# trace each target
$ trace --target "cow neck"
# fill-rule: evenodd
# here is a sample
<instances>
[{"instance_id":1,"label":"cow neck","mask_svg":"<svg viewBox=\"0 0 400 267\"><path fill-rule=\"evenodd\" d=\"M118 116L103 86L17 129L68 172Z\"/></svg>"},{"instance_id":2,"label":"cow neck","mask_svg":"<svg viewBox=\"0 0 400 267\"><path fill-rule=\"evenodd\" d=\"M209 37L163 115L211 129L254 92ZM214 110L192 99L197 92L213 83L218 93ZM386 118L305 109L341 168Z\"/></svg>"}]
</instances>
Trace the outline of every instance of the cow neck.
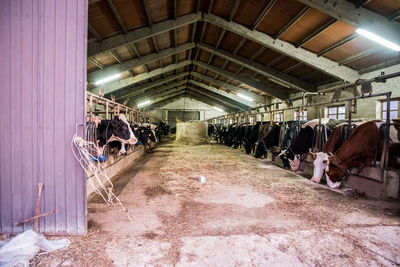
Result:
<instances>
[{"instance_id":1,"label":"cow neck","mask_svg":"<svg viewBox=\"0 0 400 267\"><path fill-rule=\"evenodd\" d=\"M333 153L331 156L334 162L339 169L347 176L351 176L352 174L350 170L346 167L345 167L340 164L339 163L337 160L335 155Z\"/></svg>"}]
</instances>

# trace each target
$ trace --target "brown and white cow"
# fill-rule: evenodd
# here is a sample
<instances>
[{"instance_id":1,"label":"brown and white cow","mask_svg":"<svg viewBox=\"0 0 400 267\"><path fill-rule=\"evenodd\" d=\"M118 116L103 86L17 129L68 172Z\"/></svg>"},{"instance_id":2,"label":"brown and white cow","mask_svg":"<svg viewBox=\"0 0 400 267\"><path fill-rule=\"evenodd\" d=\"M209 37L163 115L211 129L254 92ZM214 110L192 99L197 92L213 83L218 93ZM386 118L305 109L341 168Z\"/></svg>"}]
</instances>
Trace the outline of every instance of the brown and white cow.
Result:
<instances>
[{"instance_id":1,"label":"brown and white cow","mask_svg":"<svg viewBox=\"0 0 400 267\"><path fill-rule=\"evenodd\" d=\"M343 123L336 126L333 130L330 136L327 141L322 148L322 152L318 152L314 153L310 152L314 159L313 166L314 164L313 176L311 181L318 183L321 181L323 174L329 163L329 154L335 152L339 149L342 144L341 136L342 128L348 123ZM325 172L328 186L332 188L338 188L340 185L340 183L331 181L329 176ZM354 123L358 126L357 127L366 122L364 121Z\"/></svg>"},{"instance_id":2,"label":"brown and white cow","mask_svg":"<svg viewBox=\"0 0 400 267\"><path fill-rule=\"evenodd\" d=\"M370 121L358 126L350 137L334 154L330 154L328 160L329 164L325 170L330 180L334 183L341 183L345 176L347 171L356 166L373 166L375 161L376 151L378 148L378 155L382 154L383 135L380 136L380 144L379 148L377 143L378 139L378 133L380 125L385 122L377 121ZM392 141L395 135L394 131L390 132Z\"/></svg>"}]
</instances>

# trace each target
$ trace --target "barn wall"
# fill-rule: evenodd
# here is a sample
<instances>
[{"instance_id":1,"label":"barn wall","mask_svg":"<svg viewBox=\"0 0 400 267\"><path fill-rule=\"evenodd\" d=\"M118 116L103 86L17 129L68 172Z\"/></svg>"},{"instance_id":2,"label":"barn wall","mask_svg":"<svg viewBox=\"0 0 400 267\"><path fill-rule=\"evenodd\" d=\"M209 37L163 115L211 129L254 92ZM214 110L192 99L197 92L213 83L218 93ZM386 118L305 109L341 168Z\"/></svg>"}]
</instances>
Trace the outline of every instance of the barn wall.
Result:
<instances>
[{"instance_id":1,"label":"barn wall","mask_svg":"<svg viewBox=\"0 0 400 267\"><path fill-rule=\"evenodd\" d=\"M86 234L86 180L82 169L77 163L71 151L71 140L74 134L76 124L84 122L85 114L86 53L87 11L87 1L75 0L42 1L38 0L0 0L0 88L1 92L0 105L0 233L21 232L32 228L32 222L16 228L13 223L33 216L37 197L38 185L41 181L44 185L41 201L41 214L56 209L56 215L51 215L39 220L40 231L49 234ZM83 130L80 126L78 134L83 136Z\"/></svg>"},{"instance_id":2,"label":"barn wall","mask_svg":"<svg viewBox=\"0 0 400 267\"><path fill-rule=\"evenodd\" d=\"M377 98L374 98L359 100L357 104L357 113L352 115L353 118L380 119L380 114L379 109L381 105L380 100L384 100L386 97L381 97ZM390 79L385 83L373 83L373 94L383 93L388 91L392 91L392 97L400 97L400 78L399 77ZM370 79L380 75L381 71L383 71L387 74L398 72L400 69L400 65L395 65L395 66L365 74L361 76L361 79ZM314 107L307 108L309 120L319 118L319 108ZM324 96L318 96L318 102L322 102L329 101L332 99L333 92L329 92ZM349 98L353 97L352 89L342 91L341 98ZM294 119L294 110L289 110L285 112L285 120L289 120ZM294 105L300 105L302 100L294 101ZM325 107L334 106L339 104L331 104L323 106ZM348 109L348 105L349 104L345 103L346 107L346 112ZM298 94L296 95L292 95L292 97L299 96ZM286 105L282 105L282 107L286 107ZM346 116L347 119L347 113Z\"/></svg>"},{"instance_id":3,"label":"barn wall","mask_svg":"<svg viewBox=\"0 0 400 267\"><path fill-rule=\"evenodd\" d=\"M226 114L225 112L221 112L215 109L211 106L202 102L192 99L188 97L184 97L174 101L163 106L158 109L151 111L153 115L164 120L164 121L167 119L166 114L166 110L200 110L200 120L207 120L207 119Z\"/></svg>"}]
</instances>

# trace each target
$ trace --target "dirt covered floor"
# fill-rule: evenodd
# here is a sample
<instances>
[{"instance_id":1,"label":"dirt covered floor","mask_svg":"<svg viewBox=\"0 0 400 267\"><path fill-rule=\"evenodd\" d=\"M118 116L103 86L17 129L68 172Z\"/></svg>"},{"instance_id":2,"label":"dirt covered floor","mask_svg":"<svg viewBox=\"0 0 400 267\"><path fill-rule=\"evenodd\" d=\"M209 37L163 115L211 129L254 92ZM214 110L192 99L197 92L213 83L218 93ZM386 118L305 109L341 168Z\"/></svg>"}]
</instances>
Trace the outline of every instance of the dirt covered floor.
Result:
<instances>
[{"instance_id":1,"label":"dirt covered floor","mask_svg":"<svg viewBox=\"0 0 400 267\"><path fill-rule=\"evenodd\" d=\"M89 231L86 237L70 237L71 245L67 250L39 256L34 260L33 265L42 266L141 266L145 265L166 266L338 266L397 266L400 262L400 207L398 202L372 200L338 190L333 192L322 185L317 185L293 173L265 163L234 149L215 144L196 146L185 146L169 141L160 145L115 179L116 193L130 212L131 222L118 206L108 207L98 197L90 198L88 205ZM198 183L199 175L206 175L206 183Z\"/></svg>"}]
</instances>

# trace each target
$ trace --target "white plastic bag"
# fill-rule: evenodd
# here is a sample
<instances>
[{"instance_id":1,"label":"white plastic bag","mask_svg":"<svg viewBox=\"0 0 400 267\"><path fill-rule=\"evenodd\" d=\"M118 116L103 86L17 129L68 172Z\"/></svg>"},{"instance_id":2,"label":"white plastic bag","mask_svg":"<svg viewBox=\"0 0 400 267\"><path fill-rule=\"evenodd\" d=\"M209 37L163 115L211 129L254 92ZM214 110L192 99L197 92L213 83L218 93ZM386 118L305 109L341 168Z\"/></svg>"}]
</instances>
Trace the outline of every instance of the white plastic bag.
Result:
<instances>
[{"instance_id":1,"label":"white plastic bag","mask_svg":"<svg viewBox=\"0 0 400 267\"><path fill-rule=\"evenodd\" d=\"M0 244L0 266L4 267L9 266L29 266L29 261L34 258L35 255L41 251L49 252L61 249L65 249L69 246L70 242L68 239L51 240L47 240L43 235L35 232L31 230L28 230L16 236L7 242Z\"/></svg>"}]
</instances>

